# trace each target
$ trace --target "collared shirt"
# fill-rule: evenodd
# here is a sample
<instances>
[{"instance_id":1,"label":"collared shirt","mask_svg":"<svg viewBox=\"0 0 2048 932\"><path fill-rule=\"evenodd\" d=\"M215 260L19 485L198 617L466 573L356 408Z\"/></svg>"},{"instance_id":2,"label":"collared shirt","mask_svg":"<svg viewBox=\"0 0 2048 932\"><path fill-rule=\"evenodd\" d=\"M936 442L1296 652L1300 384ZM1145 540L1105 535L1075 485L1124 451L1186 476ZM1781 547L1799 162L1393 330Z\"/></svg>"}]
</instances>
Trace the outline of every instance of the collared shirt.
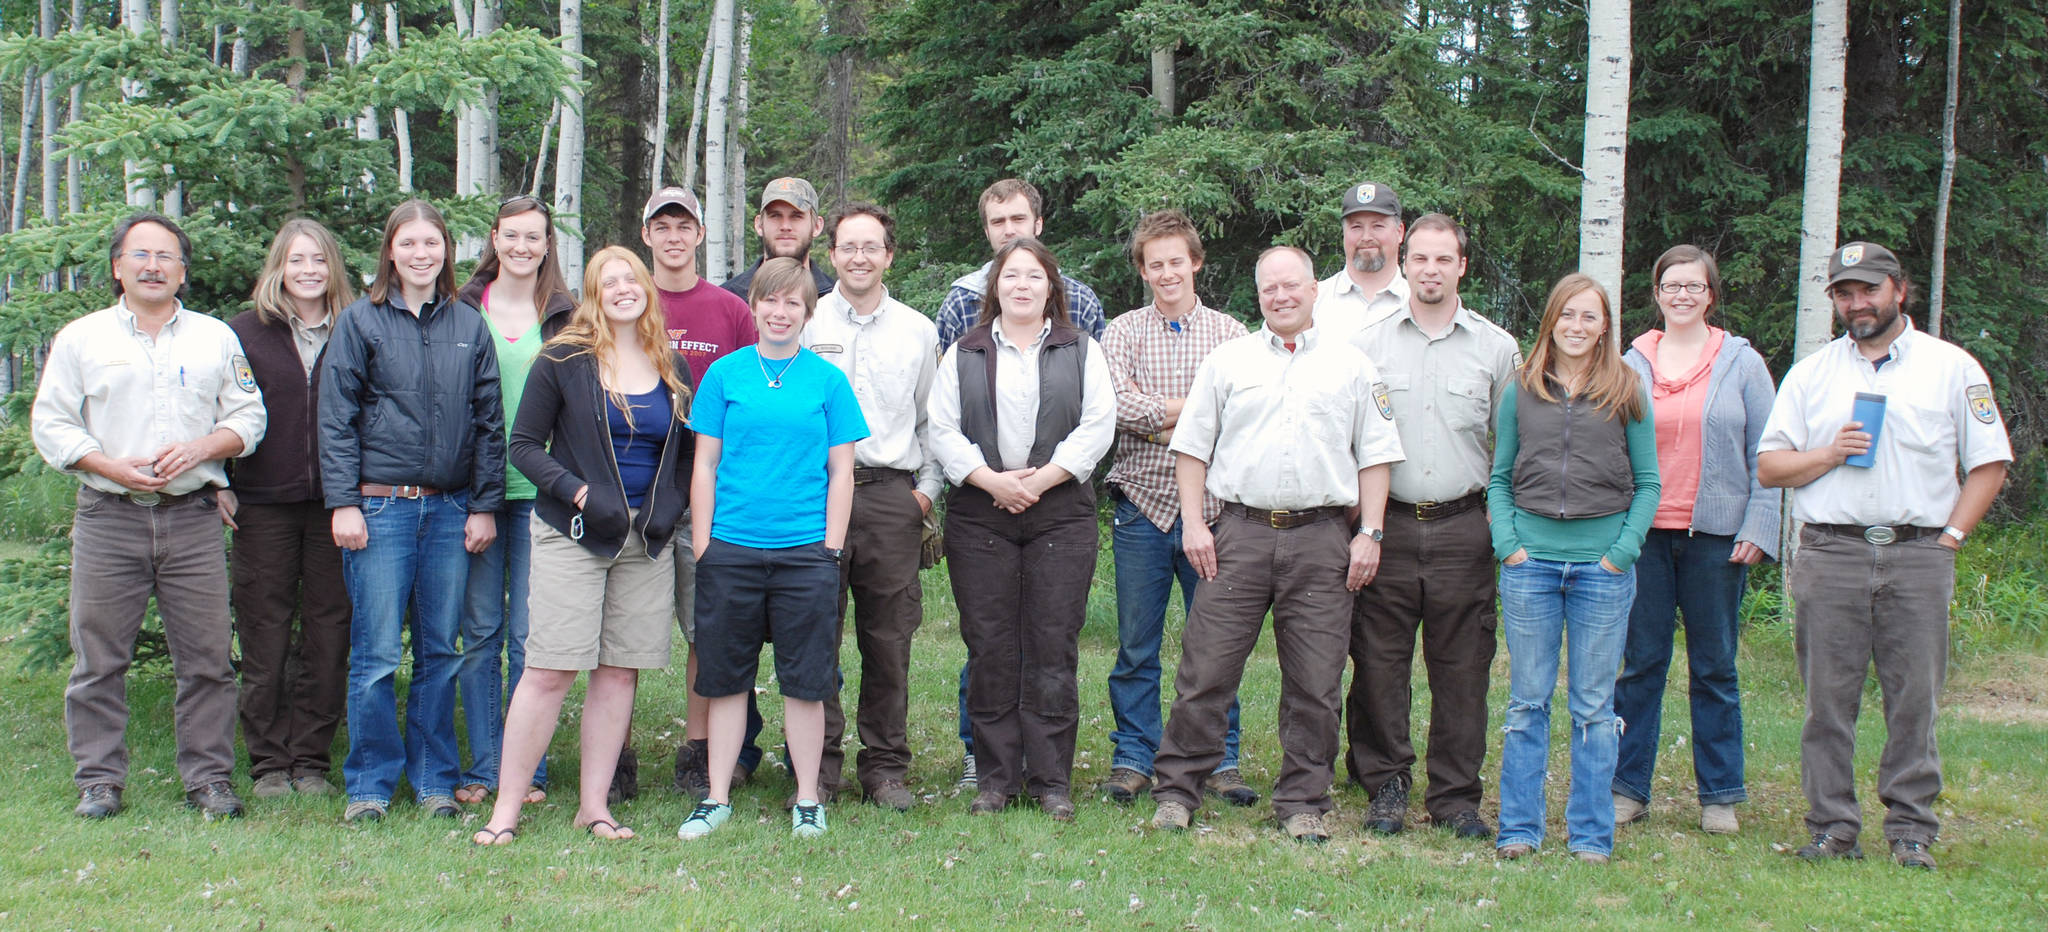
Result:
<instances>
[{"instance_id":1,"label":"collared shirt","mask_svg":"<svg viewBox=\"0 0 2048 932\"><path fill-rule=\"evenodd\" d=\"M1491 433L1499 400L1522 360L1518 345L1512 335L1459 303L1448 329L1433 337L1420 330L1407 303L1382 321L1351 337L1350 342L1373 360L1388 391L1406 460L1392 468L1390 497L1406 503L1450 501L1485 489L1492 467Z\"/></svg>"},{"instance_id":2,"label":"collared shirt","mask_svg":"<svg viewBox=\"0 0 2048 932\"><path fill-rule=\"evenodd\" d=\"M936 502L944 481L930 450L927 403L938 365L938 340L935 326L921 313L888 296L884 286L880 306L870 315L859 315L838 288L820 298L815 313L801 335L801 344L846 374L872 434L854 444L856 466L898 469L915 473L917 490Z\"/></svg>"},{"instance_id":3,"label":"collared shirt","mask_svg":"<svg viewBox=\"0 0 2048 932\"><path fill-rule=\"evenodd\" d=\"M985 300L984 288L993 263L992 259L976 270L960 277L953 282L943 300L935 321L938 329L941 347L949 348L976 323ZM1089 286L1069 276L1061 275L1070 318L1072 325L1099 341L1105 332L1105 315L1099 298Z\"/></svg>"},{"instance_id":4,"label":"collared shirt","mask_svg":"<svg viewBox=\"0 0 2048 932\"><path fill-rule=\"evenodd\" d=\"M1259 509L1288 510L1359 505L1359 471L1376 464L1401 462L1404 453L1390 406L1382 407L1374 397L1383 390L1370 358L1346 342L1326 340L1315 326L1296 336L1297 350L1290 352L1279 336L1263 325L1257 332L1222 344L1200 365L1169 449L1207 462L1206 492L1220 499Z\"/></svg>"},{"instance_id":5,"label":"collared shirt","mask_svg":"<svg viewBox=\"0 0 2048 932\"><path fill-rule=\"evenodd\" d=\"M297 314L288 312L287 316L294 339L294 345L300 358L306 376L310 378L314 367L332 332L333 316L332 312L323 315L318 323L308 324Z\"/></svg>"},{"instance_id":6,"label":"collared shirt","mask_svg":"<svg viewBox=\"0 0 2048 932\"><path fill-rule=\"evenodd\" d=\"M1248 334L1243 322L1199 303L1181 321L1171 322L1152 304L1119 315L1107 327L1102 346L1116 390L1117 428L1116 458L1107 478L1157 527L1169 531L1181 515L1173 457L1167 446L1147 438L1164 429L1167 400L1187 397L1199 363L1221 344ZM1219 500L1205 495L1203 519L1212 523L1222 508Z\"/></svg>"},{"instance_id":7,"label":"collared shirt","mask_svg":"<svg viewBox=\"0 0 2048 932\"><path fill-rule=\"evenodd\" d=\"M1039 352L1051 325L1047 321L1032 344L1022 347L1007 339L999 325L992 328L996 347L996 375L995 396L998 452L1004 462L1025 463L1035 442L1040 381L1038 371ZM1081 418L1075 429L1055 446L1049 460L1082 482L1088 482L1098 461L1108 451L1114 434L1116 405L1112 379L1099 344L1091 338L1084 339L1085 353ZM932 452L952 484L963 485L968 474L988 463L978 447L961 432L958 346L949 348L939 365L929 399Z\"/></svg>"},{"instance_id":8,"label":"collared shirt","mask_svg":"<svg viewBox=\"0 0 2048 932\"><path fill-rule=\"evenodd\" d=\"M238 338L224 321L178 307L153 339L138 327L135 315L122 302L67 323L52 343L33 408L32 431L37 450L50 465L79 477L83 483L115 495L133 491L101 476L73 468L80 459L95 451L114 458L153 457L167 446L198 439L225 427L242 440L244 455L254 450L264 435L267 419L261 397ZM223 460L208 460L186 469L166 484L163 494L186 494L207 486L227 487L228 481Z\"/></svg>"},{"instance_id":9,"label":"collared shirt","mask_svg":"<svg viewBox=\"0 0 2048 932\"><path fill-rule=\"evenodd\" d=\"M1887 399L1873 467L1837 466L1794 492L1794 515L1803 522L1831 524L1945 526L1960 492L1956 471L2013 459L2010 443L1984 370L1964 349L1915 329L1909 321L1878 366L1864 357L1850 336L1841 336L1792 367L1781 386L1757 449L1761 452L1805 450L1831 444L1843 424L1851 420L1856 392L1882 393Z\"/></svg>"},{"instance_id":10,"label":"collared shirt","mask_svg":"<svg viewBox=\"0 0 2048 932\"><path fill-rule=\"evenodd\" d=\"M1351 278L1345 269L1340 268L1336 274L1318 283L1317 298L1312 314L1315 329L1323 331L1326 339L1334 343L1348 341L1350 337L1387 318L1408 305L1411 289L1403 276L1397 273L1385 289L1369 294Z\"/></svg>"}]
</instances>

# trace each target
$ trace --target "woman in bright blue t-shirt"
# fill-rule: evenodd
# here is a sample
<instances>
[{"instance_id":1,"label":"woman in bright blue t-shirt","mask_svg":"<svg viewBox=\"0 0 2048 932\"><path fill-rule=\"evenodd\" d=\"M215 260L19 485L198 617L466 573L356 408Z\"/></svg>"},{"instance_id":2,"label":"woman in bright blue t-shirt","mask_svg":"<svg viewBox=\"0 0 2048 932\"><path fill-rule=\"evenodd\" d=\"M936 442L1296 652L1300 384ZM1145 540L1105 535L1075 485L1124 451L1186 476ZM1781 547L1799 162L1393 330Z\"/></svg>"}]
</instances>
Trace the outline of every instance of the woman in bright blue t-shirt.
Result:
<instances>
[{"instance_id":1,"label":"woman in bright blue t-shirt","mask_svg":"<svg viewBox=\"0 0 2048 932\"><path fill-rule=\"evenodd\" d=\"M696 555L696 692L709 700L709 796L698 804L677 832L685 841L706 836L731 817L730 791L762 645L772 639L778 684L784 696L786 741L798 791L791 815L793 834L806 838L824 833L827 824L817 790L824 739L823 700L837 692L838 567L852 506L854 443L870 434L850 385L839 369L798 344L818 297L807 269L794 259L778 258L760 265L749 297L761 341L723 357L706 369L691 413L698 436L692 494L692 536Z\"/></svg>"}]
</instances>

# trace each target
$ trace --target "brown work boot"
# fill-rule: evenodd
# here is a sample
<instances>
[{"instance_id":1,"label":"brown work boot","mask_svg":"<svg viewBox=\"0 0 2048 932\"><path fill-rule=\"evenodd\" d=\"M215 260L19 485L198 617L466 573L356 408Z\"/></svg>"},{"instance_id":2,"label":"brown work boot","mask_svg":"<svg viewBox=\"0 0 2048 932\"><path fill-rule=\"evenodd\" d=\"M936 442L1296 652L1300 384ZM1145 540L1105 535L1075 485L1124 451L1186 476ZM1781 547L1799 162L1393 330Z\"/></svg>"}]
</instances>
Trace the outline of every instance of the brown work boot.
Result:
<instances>
[{"instance_id":1,"label":"brown work boot","mask_svg":"<svg viewBox=\"0 0 2048 932\"><path fill-rule=\"evenodd\" d=\"M1327 841L1330 836L1323 817L1319 812L1299 812L1284 820L1282 826L1289 836L1297 842L1319 844Z\"/></svg>"},{"instance_id":2,"label":"brown work boot","mask_svg":"<svg viewBox=\"0 0 2048 932\"><path fill-rule=\"evenodd\" d=\"M916 796L899 780L886 780L866 792L868 800L878 805L899 811L908 811L916 805Z\"/></svg>"},{"instance_id":3,"label":"brown work boot","mask_svg":"<svg viewBox=\"0 0 2048 932\"><path fill-rule=\"evenodd\" d=\"M1150 777L1131 768L1118 767L1113 769L1109 777L1097 786L1098 793L1119 804L1131 804L1137 796L1149 791L1153 781Z\"/></svg>"},{"instance_id":4,"label":"brown work boot","mask_svg":"<svg viewBox=\"0 0 2048 932\"><path fill-rule=\"evenodd\" d=\"M1158 804L1151 822L1152 827L1156 830L1167 831L1184 831L1191 825L1191 813L1185 805L1172 801L1163 801Z\"/></svg>"},{"instance_id":5,"label":"brown work boot","mask_svg":"<svg viewBox=\"0 0 2048 932\"><path fill-rule=\"evenodd\" d=\"M1218 797L1232 805L1240 807L1248 807L1258 803L1260 795L1247 784L1238 768L1214 771L1203 783L1205 793Z\"/></svg>"},{"instance_id":6,"label":"brown work boot","mask_svg":"<svg viewBox=\"0 0 2048 932\"><path fill-rule=\"evenodd\" d=\"M1843 859L1859 860L1864 857L1864 853L1853 837L1844 838L1835 836L1827 832L1817 832L1812 837L1812 841L1795 852L1799 858L1807 860Z\"/></svg>"},{"instance_id":7,"label":"brown work boot","mask_svg":"<svg viewBox=\"0 0 2048 932\"><path fill-rule=\"evenodd\" d=\"M1376 833L1391 835L1401 833L1405 827L1405 820L1409 805L1409 792L1412 778L1408 773L1402 772L1390 777L1373 793L1364 824L1365 828Z\"/></svg>"}]
</instances>

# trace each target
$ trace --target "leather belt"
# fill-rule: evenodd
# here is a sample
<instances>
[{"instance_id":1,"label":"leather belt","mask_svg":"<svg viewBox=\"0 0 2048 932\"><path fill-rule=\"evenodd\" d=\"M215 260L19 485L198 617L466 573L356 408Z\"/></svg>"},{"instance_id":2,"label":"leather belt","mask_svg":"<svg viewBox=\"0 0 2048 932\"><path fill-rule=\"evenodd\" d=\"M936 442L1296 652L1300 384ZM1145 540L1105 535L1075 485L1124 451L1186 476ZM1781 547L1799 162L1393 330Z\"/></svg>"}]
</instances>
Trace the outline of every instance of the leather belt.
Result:
<instances>
[{"instance_id":1,"label":"leather belt","mask_svg":"<svg viewBox=\"0 0 2048 932\"><path fill-rule=\"evenodd\" d=\"M440 495L444 492L436 488L416 485L392 485L364 483L359 486L359 494L365 497L391 497L409 499L416 499Z\"/></svg>"},{"instance_id":2,"label":"leather belt","mask_svg":"<svg viewBox=\"0 0 2048 932\"><path fill-rule=\"evenodd\" d=\"M1289 529L1304 526L1328 519L1341 519L1347 509L1337 506L1328 506L1298 510L1262 510L1235 503L1225 503L1224 512L1242 515L1255 522L1262 523L1276 529Z\"/></svg>"},{"instance_id":3,"label":"leather belt","mask_svg":"<svg viewBox=\"0 0 2048 932\"><path fill-rule=\"evenodd\" d=\"M155 492L136 492L114 493L87 486L82 486L100 495L123 500L129 503L143 507L175 506L204 497L210 497L215 490L209 486L188 493L170 494Z\"/></svg>"},{"instance_id":4,"label":"leather belt","mask_svg":"<svg viewBox=\"0 0 2048 932\"><path fill-rule=\"evenodd\" d=\"M1410 514L1418 521L1429 521L1450 518L1473 510L1484 505L1484 492L1474 492L1450 501L1405 502L1389 498L1389 514L1399 513Z\"/></svg>"},{"instance_id":5,"label":"leather belt","mask_svg":"<svg viewBox=\"0 0 2048 932\"><path fill-rule=\"evenodd\" d=\"M863 485L892 480L898 478L909 478L912 474L908 471L899 469L882 467L856 467L853 471L854 485Z\"/></svg>"},{"instance_id":6,"label":"leather belt","mask_svg":"<svg viewBox=\"0 0 2048 932\"><path fill-rule=\"evenodd\" d=\"M1872 544L1884 545L1938 535L1942 532L1941 528L1901 525L1897 526L1879 525L1868 526L1814 523L1807 523L1806 527L1839 536L1850 537L1859 537Z\"/></svg>"}]
</instances>

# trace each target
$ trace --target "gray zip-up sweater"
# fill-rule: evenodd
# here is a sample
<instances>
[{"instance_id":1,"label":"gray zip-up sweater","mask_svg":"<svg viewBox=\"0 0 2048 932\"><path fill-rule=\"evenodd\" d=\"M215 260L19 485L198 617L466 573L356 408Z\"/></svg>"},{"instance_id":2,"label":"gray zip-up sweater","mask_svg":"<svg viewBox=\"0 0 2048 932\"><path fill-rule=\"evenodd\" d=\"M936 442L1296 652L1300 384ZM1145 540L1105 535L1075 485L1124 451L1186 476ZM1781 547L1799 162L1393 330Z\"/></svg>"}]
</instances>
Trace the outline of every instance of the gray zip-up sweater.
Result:
<instances>
[{"instance_id":1,"label":"gray zip-up sweater","mask_svg":"<svg viewBox=\"0 0 2048 932\"><path fill-rule=\"evenodd\" d=\"M1702 458L1699 483L1690 530L1727 536L1752 543L1773 560L1777 559L1781 517L1781 493L1762 487L1756 478L1757 447L1775 398L1775 385L1762 357L1741 337L1727 333L1710 370L1701 433ZM1632 345L1623 358L1650 386L1655 384L1650 360Z\"/></svg>"}]
</instances>

